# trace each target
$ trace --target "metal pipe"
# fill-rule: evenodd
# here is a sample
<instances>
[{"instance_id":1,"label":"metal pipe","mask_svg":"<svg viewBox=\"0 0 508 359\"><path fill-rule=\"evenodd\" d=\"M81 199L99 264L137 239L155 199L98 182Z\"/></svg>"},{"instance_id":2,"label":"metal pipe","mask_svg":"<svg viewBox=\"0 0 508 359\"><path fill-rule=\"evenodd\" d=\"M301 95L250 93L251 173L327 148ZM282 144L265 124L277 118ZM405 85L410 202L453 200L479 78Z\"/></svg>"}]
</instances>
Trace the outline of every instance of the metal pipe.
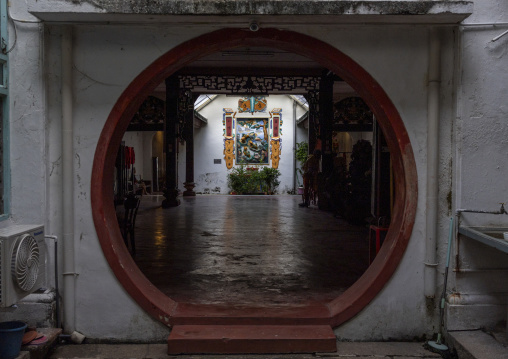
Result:
<instances>
[{"instance_id":1,"label":"metal pipe","mask_svg":"<svg viewBox=\"0 0 508 359\"><path fill-rule=\"evenodd\" d=\"M86 337L82 334L76 331L72 332L74 333L68 334L61 334L59 335L59 339L72 342L72 343L77 344L81 344L84 340Z\"/></svg>"},{"instance_id":2,"label":"metal pipe","mask_svg":"<svg viewBox=\"0 0 508 359\"><path fill-rule=\"evenodd\" d=\"M67 26L62 29L61 49L62 85L62 160L63 174L62 178L63 198L63 212L62 216L63 220L63 285L63 309L64 333L71 333L75 331L75 282L74 237L74 218L73 181L74 171L73 154L74 154L73 143L72 71L73 52L72 49L72 26Z\"/></svg>"},{"instance_id":3,"label":"metal pipe","mask_svg":"<svg viewBox=\"0 0 508 359\"><path fill-rule=\"evenodd\" d=\"M502 37L506 35L507 33L508 35L508 30L505 31L499 35L493 38L491 41L494 42L498 40Z\"/></svg>"},{"instance_id":4,"label":"metal pipe","mask_svg":"<svg viewBox=\"0 0 508 359\"><path fill-rule=\"evenodd\" d=\"M432 28L429 33L428 93L428 107L427 146L427 189L426 212L426 244L424 278L424 293L427 298L434 298L436 287L436 259L438 196L438 185L439 127L439 116L440 106L439 102L440 90L440 41L438 29Z\"/></svg>"},{"instance_id":5,"label":"metal pipe","mask_svg":"<svg viewBox=\"0 0 508 359\"><path fill-rule=\"evenodd\" d=\"M471 209L458 209L457 208L456 213L458 217L461 213L470 213L489 214L496 214L494 215L501 214L507 214L508 216L508 212L505 210L504 205L506 203L500 203L501 207L500 206L500 210L496 211L477 210Z\"/></svg>"},{"instance_id":6,"label":"metal pipe","mask_svg":"<svg viewBox=\"0 0 508 359\"><path fill-rule=\"evenodd\" d=\"M54 240L54 267L55 275L54 273L55 287L55 293L56 299L55 297L56 315L56 326L57 328L61 328L60 305L60 300L58 280L58 253L57 248L58 240L57 236L53 235L45 235L45 238L52 239Z\"/></svg>"},{"instance_id":7,"label":"metal pipe","mask_svg":"<svg viewBox=\"0 0 508 359\"><path fill-rule=\"evenodd\" d=\"M471 209L458 209L456 210L457 222L457 228L461 227L460 226L461 220L461 214L464 213L490 214L498 215L499 214L508 214L504 207L504 203L500 203L501 206L499 211L491 211ZM460 268L459 243L459 236L456 237L457 242L456 251L456 267L453 271L460 272L464 270Z\"/></svg>"},{"instance_id":8,"label":"metal pipe","mask_svg":"<svg viewBox=\"0 0 508 359\"><path fill-rule=\"evenodd\" d=\"M503 27L508 26L508 22L501 22L497 23L491 23L461 24L460 26L460 30L463 31L467 30L472 29L475 27ZM501 38L508 34L508 30L505 31L491 40L491 42L495 42L499 40Z\"/></svg>"},{"instance_id":9,"label":"metal pipe","mask_svg":"<svg viewBox=\"0 0 508 359\"><path fill-rule=\"evenodd\" d=\"M496 26L508 26L508 22L500 22L496 23L470 23L460 24L459 27L463 28L472 27L476 27L491 26L495 27Z\"/></svg>"},{"instance_id":10,"label":"metal pipe","mask_svg":"<svg viewBox=\"0 0 508 359\"><path fill-rule=\"evenodd\" d=\"M452 271L459 273L480 273L499 272L505 272L508 270L505 268L493 268L483 269L465 268L458 268L460 269L455 269Z\"/></svg>"}]
</instances>

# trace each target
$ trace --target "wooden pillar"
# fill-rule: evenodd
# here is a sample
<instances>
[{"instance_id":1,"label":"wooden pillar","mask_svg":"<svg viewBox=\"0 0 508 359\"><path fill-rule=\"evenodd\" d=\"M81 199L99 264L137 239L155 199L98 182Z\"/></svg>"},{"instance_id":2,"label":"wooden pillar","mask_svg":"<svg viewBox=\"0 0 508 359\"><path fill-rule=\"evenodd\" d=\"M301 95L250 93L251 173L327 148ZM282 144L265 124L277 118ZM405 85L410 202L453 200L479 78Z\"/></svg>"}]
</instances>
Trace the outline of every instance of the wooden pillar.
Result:
<instances>
[{"instance_id":1,"label":"wooden pillar","mask_svg":"<svg viewBox=\"0 0 508 359\"><path fill-rule=\"evenodd\" d=\"M373 131L373 149L372 178L371 207L371 212L375 219L383 218L388 225L391 215L392 184L391 175L391 159L386 140L376 120L374 118Z\"/></svg>"},{"instance_id":2,"label":"wooden pillar","mask_svg":"<svg viewBox=\"0 0 508 359\"><path fill-rule=\"evenodd\" d=\"M326 175L330 174L333 170L333 160L332 145L334 112L333 107L333 93L334 75L327 70L326 69L321 78L320 84L319 103L320 135L322 143L322 172Z\"/></svg>"},{"instance_id":3,"label":"wooden pillar","mask_svg":"<svg viewBox=\"0 0 508 359\"><path fill-rule=\"evenodd\" d=\"M184 136L186 144L186 180L184 184L186 191L183 192L183 196L196 196L196 194L193 190L195 186L194 179L194 103L196 98L193 94L189 94L190 98L187 104L186 109L185 117Z\"/></svg>"},{"instance_id":4,"label":"wooden pillar","mask_svg":"<svg viewBox=\"0 0 508 359\"><path fill-rule=\"evenodd\" d=\"M319 122L318 103L319 93L316 91L310 91L307 95L307 100L309 104L308 121L308 144L309 144L308 148L309 154L312 154L316 146L317 137L319 133L318 130Z\"/></svg>"},{"instance_id":5,"label":"wooden pillar","mask_svg":"<svg viewBox=\"0 0 508 359\"><path fill-rule=\"evenodd\" d=\"M165 199L162 203L162 207L165 208L174 207L179 205L177 183L177 148L178 105L179 81L177 76L172 76L166 79L166 114L164 124L164 148L166 155L165 165L166 171L166 182L164 192Z\"/></svg>"}]
</instances>

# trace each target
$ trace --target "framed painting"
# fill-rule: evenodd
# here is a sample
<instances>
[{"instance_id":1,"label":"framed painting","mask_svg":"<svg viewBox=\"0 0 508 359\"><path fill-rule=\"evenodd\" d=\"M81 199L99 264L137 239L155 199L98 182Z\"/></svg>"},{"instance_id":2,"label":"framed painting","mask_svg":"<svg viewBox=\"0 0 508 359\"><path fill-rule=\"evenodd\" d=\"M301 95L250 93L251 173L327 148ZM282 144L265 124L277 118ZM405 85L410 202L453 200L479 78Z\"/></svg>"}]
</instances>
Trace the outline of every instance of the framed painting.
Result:
<instances>
[{"instance_id":1,"label":"framed painting","mask_svg":"<svg viewBox=\"0 0 508 359\"><path fill-rule=\"evenodd\" d=\"M269 165L269 143L268 128L269 118L244 118L246 119L236 118L236 164L259 165Z\"/></svg>"}]
</instances>

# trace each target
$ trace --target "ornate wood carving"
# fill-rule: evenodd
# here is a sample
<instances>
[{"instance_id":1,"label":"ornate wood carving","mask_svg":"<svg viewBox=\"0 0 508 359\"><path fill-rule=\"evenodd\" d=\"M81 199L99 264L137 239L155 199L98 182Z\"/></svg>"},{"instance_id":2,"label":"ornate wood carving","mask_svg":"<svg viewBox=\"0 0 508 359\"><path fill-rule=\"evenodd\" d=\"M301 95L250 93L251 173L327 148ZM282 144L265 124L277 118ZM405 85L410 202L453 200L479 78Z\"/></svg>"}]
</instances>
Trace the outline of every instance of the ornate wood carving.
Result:
<instances>
[{"instance_id":1,"label":"ornate wood carving","mask_svg":"<svg viewBox=\"0 0 508 359\"><path fill-rule=\"evenodd\" d=\"M281 151L281 147L280 142L281 142L280 138L278 139L271 139L271 154L272 168L273 168L277 169L279 165Z\"/></svg>"},{"instance_id":2,"label":"ornate wood carving","mask_svg":"<svg viewBox=\"0 0 508 359\"><path fill-rule=\"evenodd\" d=\"M309 143L309 153L312 153L314 150L317 142L317 138L320 134L319 129L319 114L318 110L319 98L319 91L309 91L306 96L309 107L308 117L309 119L308 129L309 137L308 135Z\"/></svg>"},{"instance_id":3,"label":"ornate wood carving","mask_svg":"<svg viewBox=\"0 0 508 359\"><path fill-rule=\"evenodd\" d=\"M217 75L179 75L181 89L186 89L202 93L209 93L257 95L295 92L298 93L306 93L310 91L315 91L319 89L320 78L312 76L239 76Z\"/></svg>"},{"instance_id":4,"label":"ornate wood carving","mask_svg":"<svg viewBox=\"0 0 508 359\"><path fill-rule=\"evenodd\" d=\"M361 97L348 97L334 104L334 124L339 125L351 125L355 124L362 125L373 125L373 113Z\"/></svg>"},{"instance_id":5,"label":"ornate wood carving","mask_svg":"<svg viewBox=\"0 0 508 359\"><path fill-rule=\"evenodd\" d=\"M145 128L152 130L156 128L161 129L163 128L165 115L165 101L153 96L148 96L145 100L141 105L138 110L134 115L129 125L130 128L141 129Z\"/></svg>"},{"instance_id":6,"label":"ornate wood carving","mask_svg":"<svg viewBox=\"0 0 508 359\"><path fill-rule=\"evenodd\" d=\"M243 113L247 112L251 113L258 112L266 112L267 102L266 98L263 96L250 96L241 98L238 102L238 112Z\"/></svg>"},{"instance_id":7,"label":"ornate wood carving","mask_svg":"<svg viewBox=\"0 0 508 359\"><path fill-rule=\"evenodd\" d=\"M178 98L178 137L182 140L187 140L185 128L188 121L193 121L193 116L190 116L191 112L193 115L194 107L194 99L191 90L180 90Z\"/></svg>"},{"instance_id":8,"label":"ornate wood carving","mask_svg":"<svg viewBox=\"0 0 508 359\"><path fill-rule=\"evenodd\" d=\"M233 167L234 157L234 139L225 139L224 142L224 157L226 164L227 169L231 169Z\"/></svg>"}]
</instances>

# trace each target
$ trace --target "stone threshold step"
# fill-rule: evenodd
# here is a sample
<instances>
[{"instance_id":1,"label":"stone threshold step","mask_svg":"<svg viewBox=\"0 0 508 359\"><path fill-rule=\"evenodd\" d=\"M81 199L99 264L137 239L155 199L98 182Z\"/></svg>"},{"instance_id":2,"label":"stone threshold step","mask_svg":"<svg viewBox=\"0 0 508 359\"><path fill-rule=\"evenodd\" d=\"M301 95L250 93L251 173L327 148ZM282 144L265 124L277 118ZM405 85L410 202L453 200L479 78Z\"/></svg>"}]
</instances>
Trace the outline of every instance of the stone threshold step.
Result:
<instances>
[{"instance_id":1,"label":"stone threshold step","mask_svg":"<svg viewBox=\"0 0 508 359\"><path fill-rule=\"evenodd\" d=\"M288 326L297 325L328 325L331 316L329 308L325 305L302 306L262 307L251 307L219 305L203 305L187 303L178 303L171 319L172 326L181 325L221 325L225 326L234 325L284 325Z\"/></svg>"},{"instance_id":2,"label":"stone threshold step","mask_svg":"<svg viewBox=\"0 0 508 359\"><path fill-rule=\"evenodd\" d=\"M265 353L299 353L336 352L336 338L331 327L327 325L175 325L172 330L168 339L168 354L236 354Z\"/></svg>"}]
</instances>

